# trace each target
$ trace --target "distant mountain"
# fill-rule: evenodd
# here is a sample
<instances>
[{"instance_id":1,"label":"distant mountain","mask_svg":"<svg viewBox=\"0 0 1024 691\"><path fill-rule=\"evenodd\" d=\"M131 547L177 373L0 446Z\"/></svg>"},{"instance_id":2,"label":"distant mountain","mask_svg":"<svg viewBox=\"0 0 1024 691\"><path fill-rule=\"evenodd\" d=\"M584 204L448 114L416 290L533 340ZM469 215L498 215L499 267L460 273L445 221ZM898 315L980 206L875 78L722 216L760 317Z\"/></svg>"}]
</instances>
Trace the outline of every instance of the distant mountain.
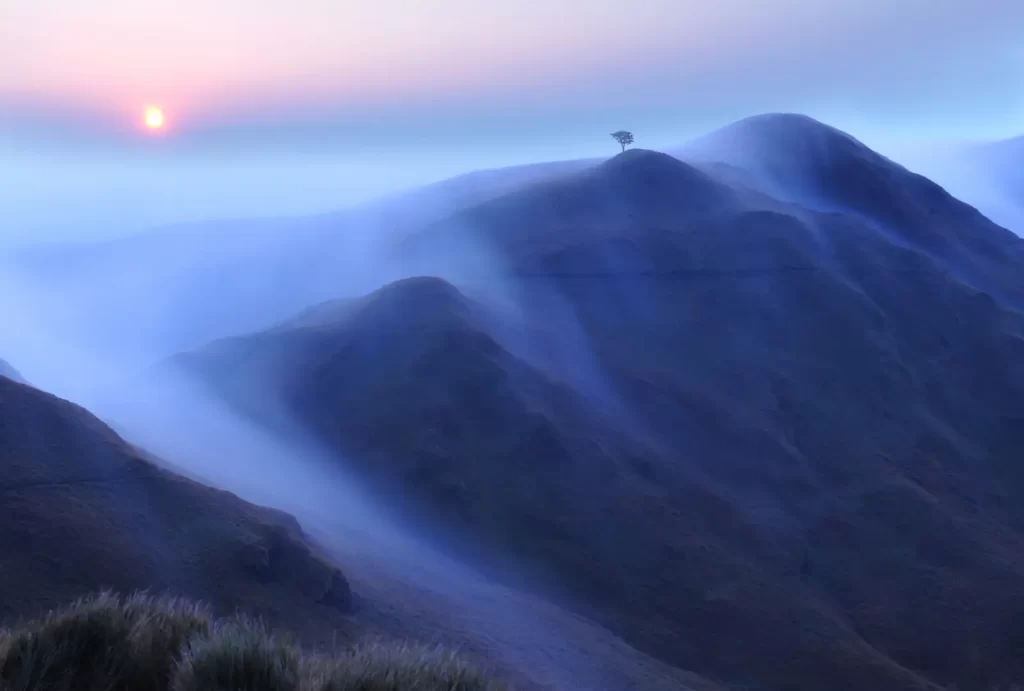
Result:
<instances>
[{"instance_id":1,"label":"distant mountain","mask_svg":"<svg viewBox=\"0 0 1024 691\"><path fill-rule=\"evenodd\" d=\"M1015 261L1024 261L1024 251L1016 235L987 221L975 208L955 198L933 181L914 173L875 152L847 134L805 116L784 114L767 114L742 120L694 141L680 151L697 160L714 160L739 168L770 193L792 203L821 211L855 215L889 235L894 244L910 247L957 268L960 277L990 291L1006 290L1008 282L1015 286L1010 297L1023 306L1024 298L1013 270L1000 263L1008 256Z\"/></svg>"},{"instance_id":2,"label":"distant mountain","mask_svg":"<svg viewBox=\"0 0 1024 691\"><path fill-rule=\"evenodd\" d=\"M14 381L24 383L24 381L20 374L11 366L6 362L0 359L0 377L5 377Z\"/></svg>"},{"instance_id":3,"label":"distant mountain","mask_svg":"<svg viewBox=\"0 0 1024 691\"><path fill-rule=\"evenodd\" d=\"M378 286L381 280L403 277L405 270L380 252L406 233L449 215L459 209L544 180L587 167L587 162L571 161L475 172L398 194L353 209L329 214L290 218L232 219L182 224L111 241L28 247L0 259L0 268L34 287L33 314L60 327L64 339L118 356L162 357L231 334L265 328L314 303L348 294L354 296Z\"/></svg>"},{"instance_id":4,"label":"distant mountain","mask_svg":"<svg viewBox=\"0 0 1024 691\"><path fill-rule=\"evenodd\" d=\"M9 623L67 603L90 592L107 588L123 592L139 589L190 595L210 602L218 611L229 614L240 608L317 641L330 641L352 607L347 579L306 540L294 519L284 514L250 505L229 493L210 489L161 469L82 408L0 376L0 542L4 556L0 565L0 622Z\"/></svg>"},{"instance_id":5,"label":"distant mountain","mask_svg":"<svg viewBox=\"0 0 1024 691\"><path fill-rule=\"evenodd\" d=\"M434 277L396 282L359 299L324 304L270 331L220 342L175 360L239 408L268 425L302 424L423 529L462 539L462 548L512 568L489 550L502 551L634 646L680 667L748 689L936 689L954 682L970 690L1024 680L1018 649L1024 644L1024 477L1017 466L1024 443L1024 317L1017 308L1022 291L1021 241L928 181L884 159L843 134L809 119L778 116L740 125L748 143L788 137L745 160L695 166L655 152L634 150L600 165L468 207L411 235L394 250L425 273L456 264L469 271L458 289Z\"/></svg>"}]
</instances>

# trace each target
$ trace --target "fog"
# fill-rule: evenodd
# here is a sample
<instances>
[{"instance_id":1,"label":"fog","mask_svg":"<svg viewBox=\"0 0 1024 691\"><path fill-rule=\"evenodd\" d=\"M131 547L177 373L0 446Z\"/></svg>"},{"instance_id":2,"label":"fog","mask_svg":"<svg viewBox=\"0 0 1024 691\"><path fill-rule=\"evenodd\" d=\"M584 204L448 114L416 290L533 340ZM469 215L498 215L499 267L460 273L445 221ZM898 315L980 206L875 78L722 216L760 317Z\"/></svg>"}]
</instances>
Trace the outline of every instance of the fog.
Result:
<instances>
[{"instance_id":1,"label":"fog","mask_svg":"<svg viewBox=\"0 0 1024 691\"><path fill-rule=\"evenodd\" d=\"M454 210L514 188L591 165L593 160L518 167L458 177L425 188L405 189L465 171L466 157L373 161L356 159L328 163L326 158L186 158L125 157L86 157L7 160L4 171L19 170L12 184L0 187L0 215L4 220L0 261L0 312L6 327L0 335L0 355L34 384L96 410L157 453L176 460L188 455L173 447L169 411L185 406L196 409L209 405L191 385L169 397L157 397L148 379L160 364L177 353L198 349L217 339L267 329L322 301L363 295L391 281L424 271L422 266L399 262L395 250L414 230L444 223ZM612 411L618 405L596 364L587 355L591 350L568 305L556 293L547 297L545 323L561 326L542 354L524 330L526 302L521 290L503 281L504 269L482 246L448 246L431 257L428 269L497 309L505 321L493 327L510 351L570 380L573 386ZM946 155L905 149L892 156L929 175L1017 233L1022 227L1021 200L1013 198L981 158L966 164L959 148ZM777 181L757 164L765 155L730 128L678 148L677 154L703 163L725 161L743 169L732 182L772 191ZM465 243L473 234L443 226L444 235ZM146 406L117 407L116 399L146 400ZM217 484L229 483L232 473L214 473ZM116 420L117 411L132 410L132 420ZM643 309L644 295L633 296L634 309ZM289 496L276 503L296 503Z\"/></svg>"},{"instance_id":2,"label":"fog","mask_svg":"<svg viewBox=\"0 0 1024 691\"><path fill-rule=\"evenodd\" d=\"M0 216L5 220L0 253L0 313L6 325L0 337L0 355L36 385L94 409L118 398L140 395L132 389L167 358L222 338L267 329L322 301L363 295L393 280L422 272L424 267L396 261L395 248L415 230L445 221L454 210L530 183L593 165L594 159L504 169L456 177L424 188L413 186L465 171L458 155L438 162L301 159L145 159L81 158L7 161L4 170L20 169L12 184L0 188ZM556 293L547 297L545 323L562 325L554 346L541 353L524 330L526 302L519 289L503 281L504 268L480 246L450 246L430 257L429 271L446 279L503 313L505 322L493 326L511 352L567 377L576 388L613 411L617 405L569 308ZM951 145L924 150L907 148L886 153L924 173L1015 232L1024 229L1022 207L986 161ZM677 148L676 154L704 164L725 161L737 167L729 182L771 191L778 182L760 165L766 154L729 128ZM138 413L125 428L137 437L152 430ZM167 435L153 451L175 458ZM445 234L464 243L472 234L444 227ZM162 404L178 408L181 391ZM170 416L150 410L154 422ZM636 309L643 309L643 295L634 298Z\"/></svg>"},{"instance_id":3,"label":"fog","mask_svg":"<svg viewBox=\"0 0 1024 691\"><path fill-rule=\"evenodd\" d=\"M0 353L33 385L84 406L165 467L248 500L287 511L339 560L357 595L374 599L374 606L404 612L410 621L446 617L420 634L483 655L507 670L525 671L537 683L565 688L581 683L592 689L620 689L628 682L615 676L614 659L637 654L604 632L580 631L581 621L542 601L489 582L471 566L445 557L446 547L415 537L346 470L344 459L321 447L297 426L267 430L231 409L199 383L166 362L177 353L200 348L217 339L268 328L322 301L363 295L391 281L417 272L419 267L390 259L390 251L410 228L435 222L467 199L488 197L505 184L486 175L345 210L339 200L332 213L282 218L188 223L91 243L89 232L75 232L73 243L60 242L60 233L48 233L46 242L12 249L0 257ZM23 189L41 196L44 186L70 185L83 208L103 210L89 199L111 199L111 176L121 176L140 215L164 212L148 205L162 196L154 184L218 197L218 171L119 168L114 161L95 168L81 160L56 179L40 170L38 182L22 181ZM487 249L465 245L462 250L476 259L468 269L453 261L433 261L434 270L477 296L514 309L515 296L504 288L501 266L488 264ZM320 179L325 170L315 165L278 182L275 200L330 194ZM590 645L606 647L609 660L593 661ZM23 216L48 207L23 198ZM49 209L72 220L76 207ZM258 194L247 209L256 216L262 202ZM518 171L510 174L522 180L541 173ZM169 213L181 211L171 198L164 202ZM234 203L245 204L245 194L237 193Z\"/></svg>"},{"instance_id":4,"label":"fog","mask_svg":"<svg viewBox=\"0 0 1024 691\"><path fill-rule=\"evenodd\" d=\"M282 217L330 212L363 203L404 189L440 180L473 167L473 157L438 156L429 161L420 156L348 155L330 158L279 154L224 157L153 153L101 154L90 152L57 155L20 153L0 159L0 249L41 243L94 241L136 234L164 226L219 219ZM478 157L475 164L504 163L503 157Z\"/></svg>"},{"instance_id":5,"label":"fog","mask_svg":"<svg viewBox=\"0 0 1024 691\"><path fill-rule=\"evenodd\" d=\"M1021 140L991 142L941 142L924 149L917 147L900 150L896 155L907 166L940 184L954 196L974 206L989 218L1019 235L1024 237L1024 175L1020 173L1019 156L1023 147Z\"/></svg>"},{"instance_id":6,"label":"fog","mask_svg":"<svg viewBox=\"0 0 1024 691\"><path fill-rule=\"evenodd\" d=\"M169 468L252 501L293 513L308 532L328 545L359 592L385 580L422 598L443 598L459 613L461 629L496 646L487 653L516 669L533 670L534 680L562 687L624 689L599 662L564 652L568 624L545 605L490 583L473 568L442 556L449 548L416 538L346 467L346 460L319 445L296 424L270 430L243 416L167 361L174 356L223 339L273 327L324 301L362 296L394 280L427 272L446 279L488 308L490 333L512 354L569 384L601 414L650 441L653 436L619 399L601 368L570 298L538 284L510 282L507 265L450 220L454 210L522 186L580 170L596 161L573 161L500 170L459 177L420 189L405 189L467 170L456 157L440 164L322 160L168 161L88 158L16 164L24 174L0 193L6 251L0 254L0 355L35 386L83 405ZM778 188L777 168L755 166L769 155L742 140L720 135L678 149L705 167L724 161L736 166L729 181L813 207L815 201L796 187ZM956 169L950 160L927 159L896 151L893 157L934 176L998 221L1020 232L1019 201L1005 196L982 165ZM414 232L428 227L451 241L419 262L401 261L399 249ZM621 302L639 316L652 309L640 285L621 285ZM546 325L543 337L529 330L537 322ZM389 591L373 591L374 598L400 597ZM627 260L608 255L609 266ZM552 663L552 649L563 657Z\"/></svg>"}]
</instances>

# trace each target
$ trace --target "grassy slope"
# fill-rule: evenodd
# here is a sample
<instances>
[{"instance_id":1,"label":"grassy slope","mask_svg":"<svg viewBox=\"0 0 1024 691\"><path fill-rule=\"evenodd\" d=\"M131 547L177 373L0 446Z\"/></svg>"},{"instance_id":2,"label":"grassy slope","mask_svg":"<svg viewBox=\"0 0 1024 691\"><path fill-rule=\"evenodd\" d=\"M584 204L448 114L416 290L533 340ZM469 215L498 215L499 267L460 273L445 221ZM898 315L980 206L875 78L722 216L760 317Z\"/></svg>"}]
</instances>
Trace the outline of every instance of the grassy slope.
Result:
<instances>
[{"instance_id":1,"label":"grassy slope","mask_svg":"<svg viewBox=\"0 0 1024 691\"><path fill-rule=\"evenodd\" d=\"M52 609L102 587L125 593L138 589L185 594L207 601L219 612L247 611L302 634L304 638L332 641L336 631L347 631L351 596L344 575L306 539L293 517L252 505L229 493L212 489L158 468L86 410L33 388L0 377L0 543L4 546L0 569L0 621Z\"/></svg>"},{"instance_id":2,"label":"grassy slope","mask_svg":"<svg viewBox=\"0 0 1024 691\"><path fill-rule=\"evenodd\" d=\"M500 691L509 687L465 665L454 654L438 649L370 645L327 656L308 653L289 640L270 633L261 623L238 618L217 621L205 606L177 598L154 598L139 594L122 598L102 592L8 631L0 631L0 682L6 691L122 691L133 689L188 691Z\"/></svg>"}]
</instances>

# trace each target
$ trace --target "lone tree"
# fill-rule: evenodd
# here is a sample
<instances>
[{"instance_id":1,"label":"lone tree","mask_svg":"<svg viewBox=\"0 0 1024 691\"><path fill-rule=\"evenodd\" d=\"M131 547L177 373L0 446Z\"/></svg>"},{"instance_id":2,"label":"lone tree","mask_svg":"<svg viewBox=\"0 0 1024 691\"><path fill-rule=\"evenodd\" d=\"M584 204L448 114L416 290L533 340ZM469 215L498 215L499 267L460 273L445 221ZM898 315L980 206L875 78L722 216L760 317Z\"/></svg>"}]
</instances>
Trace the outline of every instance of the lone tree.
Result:
<instances>
[{"instance_id":1,"label":"lone tree","mask_svg":"<svg viewBox=\"0 0 1024 691\"><path fill-rule=\"evenodd\" d=\"M634 138L632 133L627 131L618 131L611 134L611 135L621 146L624 152L626 147L634 142Z\"/></svg>"}]
</instances>

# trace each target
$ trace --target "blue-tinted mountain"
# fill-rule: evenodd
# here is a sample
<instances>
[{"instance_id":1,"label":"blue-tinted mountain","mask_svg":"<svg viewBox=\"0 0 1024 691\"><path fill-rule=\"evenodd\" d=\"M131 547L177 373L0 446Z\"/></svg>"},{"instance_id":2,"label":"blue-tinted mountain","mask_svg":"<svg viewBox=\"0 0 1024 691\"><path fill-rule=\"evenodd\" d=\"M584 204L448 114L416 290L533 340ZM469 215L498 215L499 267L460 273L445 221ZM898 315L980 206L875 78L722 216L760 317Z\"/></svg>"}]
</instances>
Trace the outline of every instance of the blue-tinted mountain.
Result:
<instances>
[{"instance_id":1,"label":"blue-tinted mountain","mask_svg":"<svg viewBox=\"0 0 1024 691\"><path fill-rule=\"evenodd\" d=\"M952 184L962 189L979 208L1020 235L1024 235L1024 168L1021 164L1024 159L1024 136L960 148L950 154L939 168Z\"/></svg>"},{"instance_id":2,"label":"blue-tinted mountain","mask_svg":"<svg viewBox=\"0 0 1024 691\"><path fill-rule=\"evenodd\" d=\"M1015 234L994 224L973 207L957 199L935 182L910 171L876 152L849 135L805 116L786 114L766 114L738 121L689 144L683 152L698 159L722 162L742 169L768 192L790 202L824 212L854 215L888 236L891 242L927 254L958 273L960 278L990 292L1010 291L1005 297L1024 305L1024 293L1012 269L1006 269L1005 260L1024 261L1024 250Z\"/></svg>"},{"instance_id":3,"label":"blue-tinted mountain","mask_svg":"<svg viewBox=\"0 0 1024 691\"><path fill-rule=\"evenodd\" d=\"M65 339L117 356L162 357L228 335L269 327L308 306L345 294L357 294L377 287L382 279L401 278L404 270L380 255L380 249L409 232L462 209L519 188L587 167L587 162L566 161L471 173L395 195L353 209L314 216L253 219L225 219L181 224L110 241L56 244L24 248L7 257L0 256L0 270L23 277L27 285L39 287L31 303L39 317L59 325Z\"/></svg>"},{"instance_id":4,"label":"blue-tinted mountain","mask_svg":"<svg viewBox=\"0 0 1024 691\"><path fill-rule=\"evenodd\" d=\"M253 506L226 492L214 490L164 470L81 407L0 376L0 543L4 555L0 568L0 622L13 623L99 590L168 592L200 598L227 615L241 608L316 640L331 640L352 607L348 584L341 572L306 540L296 521L286 514Z\"/></svg>"},{"instance_id":5,"label":"blue-tinted mountain","mask_svg":"<svg viewBox=\"0 0 1024 691\"><path fill-rule=\"evenodd\" d=\"M810 120L783 117L753 124L757 137L789 137L758 154L778 159L762 171L730 162L731 178L709 164L697 167L656 152L632 151L590 169L483 202L424 228L396 249L422 270L464 262L460 287L429 277L396 282L358 299L325 304L271 331L225 341L177 360L231 402L265 424L299 423L338 452L339 461L356 470L386 503L500 571L510 567L498 551L633 645L670 663L737 686L768 689L894 689L983 688L1024 679L1019 655L1024 617L1024 478L1018 463L1024 443L1024 317L1016 306L1021 287L1020 241L932 183L884 159L845 135Z\"/></svg>"},{"instance_id":6,"label":"blue-tinted mountain","mask_svg":"<svg viewBox=\"0 0 1024 691\"><path fill-rule=\"evenodd\" d=\"M18 371L11 366L6 361L0 360L0 377L5 377L17 382L24 383L24 380Z\"/></svg>"}]
</instances>

